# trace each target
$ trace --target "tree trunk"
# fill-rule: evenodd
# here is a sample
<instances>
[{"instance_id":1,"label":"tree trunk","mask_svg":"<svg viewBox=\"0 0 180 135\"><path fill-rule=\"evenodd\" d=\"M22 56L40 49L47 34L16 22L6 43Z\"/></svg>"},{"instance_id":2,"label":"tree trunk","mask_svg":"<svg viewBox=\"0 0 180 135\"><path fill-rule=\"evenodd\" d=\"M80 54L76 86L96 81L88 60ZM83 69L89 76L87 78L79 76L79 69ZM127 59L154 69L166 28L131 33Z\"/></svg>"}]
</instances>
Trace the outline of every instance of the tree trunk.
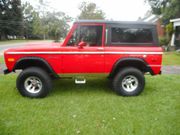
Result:
<instances>
[{"instance_id":1,"label":"tree trunk","mask_svg":"<svg viewBox=\"0 0 180 135\"><path fill-rule=\"evenodd\" d=\"M1 33L0 38L0 40L7 40L7 35L5 33Z\"/></svg>"}]
</instances>

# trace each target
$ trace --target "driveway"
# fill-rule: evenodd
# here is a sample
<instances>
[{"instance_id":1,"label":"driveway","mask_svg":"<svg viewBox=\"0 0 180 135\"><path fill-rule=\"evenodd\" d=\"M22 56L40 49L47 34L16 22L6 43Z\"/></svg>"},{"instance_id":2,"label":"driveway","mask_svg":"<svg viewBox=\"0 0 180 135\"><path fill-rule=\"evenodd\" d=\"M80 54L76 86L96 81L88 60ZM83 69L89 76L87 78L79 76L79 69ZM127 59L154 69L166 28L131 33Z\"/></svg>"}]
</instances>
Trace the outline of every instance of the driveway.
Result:
<instances>
[{"instance_id":1,"label":"driveway","mask_svg":"<svg viewBox=\"0 0 180 135\"><path fill-rule=\"evenodd\" d=\"M0 74L3 74L3 70L7 68L6 67L5 65L0 63Z\"/></svg>"},{"instance_id":2,"label":"driveway","mask_svg":"<svg viewBox=\"0 0 180 135\"><path fill-rule=\"evenodd\" d=\"M162 74L179 74L180 76L180 66L163 66L162 69Z\"/></svg>"},{"instance_id":3,"label":"driveway","mask_svg":"<svg viewBox=\"0 0 180 135\"><path fill-rule=\"evenodd\" d=\"M9 48L14 48L22 46L25 46L29 44L44 43L48 43L53 41L49 40L46 40L44 41L29 41L21 43L13 43L2 45L0 45L0 58L3 54L4 50L8 49ZM0 63L0 74L4 73L3 72L3 68L4 69L7 67L5 65Z\"/></svg>"}]
</instances>

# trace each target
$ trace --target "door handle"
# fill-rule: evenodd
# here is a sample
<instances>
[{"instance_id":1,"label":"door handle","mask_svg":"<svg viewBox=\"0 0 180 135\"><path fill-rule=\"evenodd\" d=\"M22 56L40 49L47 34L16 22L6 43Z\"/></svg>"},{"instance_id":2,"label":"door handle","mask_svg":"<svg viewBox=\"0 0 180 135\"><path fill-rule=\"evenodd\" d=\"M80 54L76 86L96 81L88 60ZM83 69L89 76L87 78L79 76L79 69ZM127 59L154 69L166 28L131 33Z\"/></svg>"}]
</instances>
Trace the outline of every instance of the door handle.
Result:
<instances>
[{"instance_id":1,"label":"door handle","mask_svg":"<svg viewBox=\"0 0 180 135\"><path fill-rule=\"evenodd\" d=\"M99 50L103 51L105 49L103 48L97 48L97 50Z\"/></svg>"}]
</instances>

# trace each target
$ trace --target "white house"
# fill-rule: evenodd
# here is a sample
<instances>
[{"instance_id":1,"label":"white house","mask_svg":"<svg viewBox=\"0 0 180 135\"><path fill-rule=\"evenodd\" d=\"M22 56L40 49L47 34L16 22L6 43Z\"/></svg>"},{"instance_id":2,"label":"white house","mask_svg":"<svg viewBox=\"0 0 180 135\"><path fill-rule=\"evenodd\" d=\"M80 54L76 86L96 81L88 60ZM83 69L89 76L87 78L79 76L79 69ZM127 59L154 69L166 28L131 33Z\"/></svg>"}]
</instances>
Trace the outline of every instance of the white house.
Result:
<instances>
[{"instance_id":1,"label":"white house","mask_svg":"<svg viewBox=\"0 0 180 135\"><path fill-rule=\"evenodd\" d=\"M170 45L175 47L175 49L180 49L180 18L176 18L178 19L173 19L169 21L173 23L174 31L175 31L172 36L171 40L171 44Z\"/></svg>"},{"instance_id":2,"label":"white house","mask_svg":"<svg viewBox=\"0 0 180 135\"><path fill-rule=\"evenodd\" d=\"M144 17L143 18L139 18L138 21L150 22L156 24L157 32L159 37L164 37L165 35L165 30L164 25L162 25L161 21L162 15L156 15L152 14L152 11L147 11Z\"/></svg>"}]
</instances>

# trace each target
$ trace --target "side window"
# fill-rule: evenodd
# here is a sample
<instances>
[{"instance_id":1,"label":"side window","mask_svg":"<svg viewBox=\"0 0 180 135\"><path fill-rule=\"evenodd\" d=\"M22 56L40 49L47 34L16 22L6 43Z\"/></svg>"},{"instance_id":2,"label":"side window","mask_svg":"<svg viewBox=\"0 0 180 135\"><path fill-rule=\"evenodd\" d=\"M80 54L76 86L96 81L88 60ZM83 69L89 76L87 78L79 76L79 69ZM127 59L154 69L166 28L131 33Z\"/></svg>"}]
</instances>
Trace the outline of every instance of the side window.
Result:
<instances>
[{"instance_id":1,"label":"side window","mask_svg":"<svg viewBox=\"0 0 180 135\"><path fill-rule=\"evenodd\" d=\"M73 33L67 44L67 46L76 46L78 44L79 34L79 27L77 27L75 31Z\"/></svg>"},{"instance_id":2,"label":"side window","mask_svg":"<svg viewBox=\"0 0 180 135\"><path fill-rule=\"evenodd\" d=\"M101 46L102 44L102 34L103 26L81 26L77 27L77 28L72 35L69 41L68 42L67 46L77 46L79 42L84 41L82 42L86 42L87 46Z\"/></svg>"},{"instance_id":3,"label":"side window","mask_svg":"<svg viewBox=\"0 0 180 135\"><path fill-rule=\"evenodd\" d=\"M102 44L102 28L103 30L102 26L81 26L80 29L80 41L86 42L87 44L87 46L101 46Z\"/></svg>"},{"instance_id":4,"label":"side window","mask_svg":"<svg viewBox=\"0 0 180 135\"><path fill-rule=\"evenodd\" d=\"M139 44L144 43L148 43L152 44L153 43L153 39L152 30L147 28L124 28L114 27L112 28L111 29L111 42L112 44L116 44L121 43L119 44L125 43L136 44L141 43Z\"/></svg>"}]
</instances>

